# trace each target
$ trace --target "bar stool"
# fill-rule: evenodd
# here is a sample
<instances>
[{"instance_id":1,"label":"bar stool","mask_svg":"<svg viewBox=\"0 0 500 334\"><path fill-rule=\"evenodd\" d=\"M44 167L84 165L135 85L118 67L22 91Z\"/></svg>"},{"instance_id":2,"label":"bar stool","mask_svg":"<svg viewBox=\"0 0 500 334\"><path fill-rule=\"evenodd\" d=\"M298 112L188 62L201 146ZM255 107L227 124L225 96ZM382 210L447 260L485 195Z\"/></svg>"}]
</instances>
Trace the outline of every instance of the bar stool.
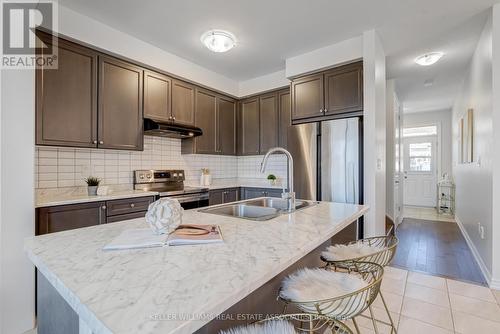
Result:
<instances>
[{"instance_id":1,"label":"bar stool","mask_svg":"<svg viewBox=\"0 0 500 334\"><path fill-rule=\"evenodd\" d=\"M285 314L269 318L250 325L233 328L228 330L220 331L219 334L299 334L306 333L310 334L319 333L326 333L325 330L330 329L332 334L353 334L353 332L345 325L328 317L315 314L298 313L296 314ZM309 327L312 322L313 326Z\"/></svg>"},{"instance_id":2,"label":"bar stool","mask_svg":"<svg viewBox=\"0 0 500 334\"><path fill-rule=\"evenodd\" d=\"M356 269L356 263L363 262L370 262L375 263L383 267L387 266L392 260L396 252L399 241L396 236L391 235L389 236L384 236L367 238L345 244L336 245L328 247L321 255L321 260L326 263L325 268L336 271L340 269L349 271ZM385 300L380 290L380 297L388 317L390 323L373 318L373 312L371 306L369 308L372 319L391 327L391 333L397 334L397 330L389 311ZM374 322L375 331L378 331Z\"/></svg>"},{"instance_id":3,"label":"bar stool","mask_svg":"<svg viewBox=\"0 0 500 334\"><path fill-rule=\"evenodd\" d=\"M283 314L290 306L304 313L329 318L333 324L342 324L338 327L348 327L344 321L351 320L358 334L360 331L355 318L369 308L378 295L383 275L383 267L375 263L365 262L358 262L348 271L344 272L327 270L323 268L309 269L302 269L287 277L283 282L278 297L285 304ZM309 328L314 328L315 324L309 321ZM376 327L375 319L373 321L374 327ZM335 328L330 327L335 334ZM353 333L350 328L348 333Z\"/></svg>"}]
</instances>

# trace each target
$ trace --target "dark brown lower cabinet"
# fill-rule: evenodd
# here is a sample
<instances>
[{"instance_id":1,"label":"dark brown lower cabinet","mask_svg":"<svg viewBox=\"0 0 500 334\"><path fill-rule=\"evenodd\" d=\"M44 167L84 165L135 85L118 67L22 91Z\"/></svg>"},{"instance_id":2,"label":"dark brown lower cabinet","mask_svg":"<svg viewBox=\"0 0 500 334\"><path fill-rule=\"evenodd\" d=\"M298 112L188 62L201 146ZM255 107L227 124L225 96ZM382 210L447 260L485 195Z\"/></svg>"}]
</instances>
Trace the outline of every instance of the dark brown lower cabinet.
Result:
<instances>
[{"instance_id":1,"label":"dark brown lower cabinet","mask_svg":"<svg viewBox=\"0 0 500 334\"><path fill-rule=\"evenodd\" d=\"M242 195L243 196L241 196L243 200L261 197L276 197L280 198L282 193L282 189L268 188L259 188L245 187L241 189Z\"/></svg>"},{"instance_id":2,"label":"dark brown lower cabinet","mask_svg":"<svg viewBox=\"0 0 500 334\"><path fill-rule=\"evenodd\" d=\"M91 226L106 223L106 207L105 202L93 202L89 203L66 205L49 207L45 207L37 209L37 215L35 233L38 235L57 232Z\"/></svg>"},{"instance_id":3,"label":"dark brown lower cabinet","mask_svg":"<svg viewBox=\"0 0 500 334\"><path fill-rule=\"evenodd\" d=\"M38 208L36 215L36 226L35 231L36 235L51 233L109 223L143 217L147 211L149 204L155 200L154 196L143 197L94 202Z\"/></svg>"},{"instance_id":4,"label":"dark brown lower cabinet","mask_svg":"<svg viewBox=\"0 0 500 334\"><path fill-rule=\"evenodd\" d=\"M223 189L211 190L209 196L209 205L215 205L233 202L239 200L239 188L229 188L227 189Z\"/></svg>"}]
</instances>

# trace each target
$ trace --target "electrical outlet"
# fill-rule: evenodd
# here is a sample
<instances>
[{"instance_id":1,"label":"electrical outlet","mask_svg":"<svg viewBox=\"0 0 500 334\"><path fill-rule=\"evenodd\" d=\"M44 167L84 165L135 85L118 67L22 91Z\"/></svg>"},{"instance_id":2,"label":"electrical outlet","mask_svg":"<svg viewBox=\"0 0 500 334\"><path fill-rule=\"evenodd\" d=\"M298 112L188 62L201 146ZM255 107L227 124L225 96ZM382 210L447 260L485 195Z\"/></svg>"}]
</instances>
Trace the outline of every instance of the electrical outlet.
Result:
<instances>
[{"instance_id":1,"label":"electrical outlet","mask_svg":"<svg viewBox=\"0 0 500 334\"><path fill-rule=\"evenodd\" d=\"M478 232L479 236L481 239L485 239L485 235L484 226L482 226L480 222L476 223L478 224Z\"/></svg>"}]
</instances>

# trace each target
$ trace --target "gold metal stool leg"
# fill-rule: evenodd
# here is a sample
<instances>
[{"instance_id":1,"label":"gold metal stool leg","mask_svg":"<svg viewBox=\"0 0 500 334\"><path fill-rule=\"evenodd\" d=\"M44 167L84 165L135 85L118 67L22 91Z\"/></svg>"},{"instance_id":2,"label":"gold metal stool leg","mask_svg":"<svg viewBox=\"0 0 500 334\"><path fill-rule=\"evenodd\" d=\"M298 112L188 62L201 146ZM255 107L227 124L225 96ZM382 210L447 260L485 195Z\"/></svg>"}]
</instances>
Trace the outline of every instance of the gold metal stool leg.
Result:
<instances>
[{"instance_id":1,"label":"gold metal stool leg","mask_svg":"<svg viewBox=\"0 0 500 334\"><path fill-rule=\"evenodd\" d=\"M357 334L361 334L359 327L355 319L356 318L352 318L352 321L356 330Z\"/></svg>"},{"instance_id":2,"label":"gold metal stool leg","mask_svg":"<svg viewBox=\"0 0 500 334\"><path fill-rule=\"evenodd\" d=\"M391 330L391 334L393 333L397 334L397 330L389 310L386 302L384 298L381 290L380 289L379 294L381 299L387 314L390 322Z\"/></svg>"},{"instance_id":3,"label":"gold metal stool leg","mask_svg":"<svg viewBox=\"0 0 500 334\"><path fill-rule=\"evenodd\" d=\"M376 321L373 311L371 304L368 309L369 309L370 314L372 321L375 333L378 334L379 334L377 323L377 319Z\"/></svg>"}]
</instances>

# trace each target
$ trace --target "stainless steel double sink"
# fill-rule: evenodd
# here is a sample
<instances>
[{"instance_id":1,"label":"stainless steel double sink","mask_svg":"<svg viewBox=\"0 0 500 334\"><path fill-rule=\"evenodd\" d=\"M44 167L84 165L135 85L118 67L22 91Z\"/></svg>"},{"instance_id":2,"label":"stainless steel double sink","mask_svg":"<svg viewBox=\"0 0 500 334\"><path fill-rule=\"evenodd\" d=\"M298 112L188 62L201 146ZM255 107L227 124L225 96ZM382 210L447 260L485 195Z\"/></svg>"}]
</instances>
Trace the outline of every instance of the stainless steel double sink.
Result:
<instances>
[{"instance_id":1,"label":"stainless steel double sink","mask_svg":"<svg viewBox=\"0 0 500 334\"><path fill-rule=\"evenodd\" d=\"M279 215L288 213L287 208L287 201L282 199L270 197L263 197L261 198L251 199L243 201L220 205L199 210L199 212L214 214L219 215L259 221L269 220L279 216ZM296 200L296 204L295 211L307 208L316 205L317 202L306 201L300 200Z\"/></svg>"}]
</instances>

